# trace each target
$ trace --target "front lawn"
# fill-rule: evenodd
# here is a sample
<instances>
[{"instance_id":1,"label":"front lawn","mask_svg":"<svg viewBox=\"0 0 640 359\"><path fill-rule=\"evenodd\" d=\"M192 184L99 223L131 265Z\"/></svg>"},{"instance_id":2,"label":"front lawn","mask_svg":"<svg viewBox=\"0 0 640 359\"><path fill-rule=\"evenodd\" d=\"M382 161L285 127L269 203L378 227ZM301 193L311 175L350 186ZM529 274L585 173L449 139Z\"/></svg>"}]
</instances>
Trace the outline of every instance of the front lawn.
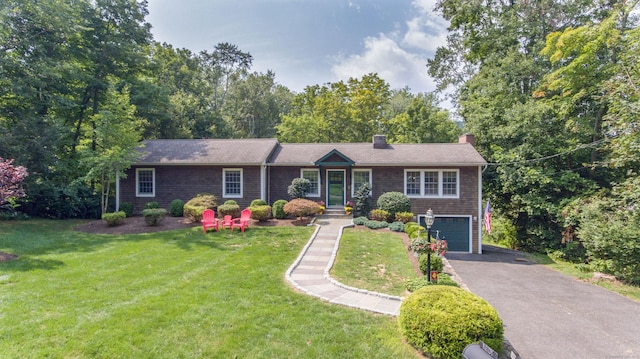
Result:
<instances>
[{"instance_id":1,"label":"front lawn","mask_svg":"<svg viewBox=\"0 0 640 359\"><path fill-rule=\"evenodd\" d=\"M178 358L212 357L229 358L399 358L418 357L414 349L402 340L395 318L330 304L295 291L284 281L284 273L298 255L314 229L310 227L270 227L250 228L245 234L224 232L203 234L200 227L150 234L128 235L96 235L72 231L75 221L30 220L15 222L0 222L0 251L19 255L18 259L0 263L0 356L9 358L62 357L84 358L93 357Z\"/></svg>"}]
</instances>

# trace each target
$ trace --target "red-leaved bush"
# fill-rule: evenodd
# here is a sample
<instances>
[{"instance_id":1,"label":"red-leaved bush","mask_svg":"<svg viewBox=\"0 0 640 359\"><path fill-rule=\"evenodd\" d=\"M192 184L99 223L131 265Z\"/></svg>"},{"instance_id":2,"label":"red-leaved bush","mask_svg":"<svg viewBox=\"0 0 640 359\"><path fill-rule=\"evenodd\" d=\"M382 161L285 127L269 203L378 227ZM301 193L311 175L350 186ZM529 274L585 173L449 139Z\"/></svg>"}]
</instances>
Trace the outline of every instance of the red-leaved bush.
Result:
<instances>
[{"instance_id":1,"label":"red-leaved bush","mask_svg":"<svg viewBox=\"0 0 640 359\"><path fill-rule=\"evenodd\" d=\"M290 201L284 206L284 210L287 214L296 216L298 219L302 219L302 217L313 215L318 213L321 209L320 205L316 202L310 200L298 198Z\"/></svg>"},{"instance_id":2,"label":"red-leaved bush","mask_svg":"<svg viewBox=\"0 0 640 359\"><path fill-rule=\"evenodd\" d=\"M0 206L8 203L10 198L17 198L24 197L25 193L22 184L28 173L26 168L22 166L13 166L14 159L8 159L6 160L0 157Z\"/></svg>"}]
</instances>

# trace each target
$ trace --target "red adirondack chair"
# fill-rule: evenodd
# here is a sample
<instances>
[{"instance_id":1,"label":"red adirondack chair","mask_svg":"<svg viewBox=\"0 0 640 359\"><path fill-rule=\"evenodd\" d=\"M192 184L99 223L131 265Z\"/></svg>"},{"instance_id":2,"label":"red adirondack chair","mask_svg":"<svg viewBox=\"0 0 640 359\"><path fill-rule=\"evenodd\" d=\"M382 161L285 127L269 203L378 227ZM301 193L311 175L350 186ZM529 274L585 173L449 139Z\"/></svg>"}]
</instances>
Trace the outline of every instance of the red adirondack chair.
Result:
<instances>
[{"instance_id":1,"label":"red adirondack chair","mask_svg":"<svg viewBox=\"0 0 640 359\"><path fill-rule=\"evenodd\" d=\"M222 229L229 227L232 231L233 229L233 223L232 216L230 215L225 215L221 221L220 225Z\"/></svg>"},{"instance_id":2,"label":"red adirondack chair","mask_svg":"<svg viewBox=\"0 0 640 359\"><path fill-rule=\"evenodd\" d=\"M249 221L251 217L251 212L249 209L245 209L243 210L242 210L240 218L237 218L233 219L233 225L232 229L235 228L240 228L243 233L244 229L249 226Z\"/></svg>"},{"instance_id":3,"label":"red adirondack chair","mask_svg":"<svg viewBox=\"0 0 640 359\"><path fill-rule=\"evenodd\" d=\"M218 230L219 232L219 226L218 224L219 220L215 217L215 213L214 211L210 209L206 209L202 214L202 218L201 222L203 227L203 232L206 234L208 228L215 228L217 232Z\"/></svg>"}]
</instances>

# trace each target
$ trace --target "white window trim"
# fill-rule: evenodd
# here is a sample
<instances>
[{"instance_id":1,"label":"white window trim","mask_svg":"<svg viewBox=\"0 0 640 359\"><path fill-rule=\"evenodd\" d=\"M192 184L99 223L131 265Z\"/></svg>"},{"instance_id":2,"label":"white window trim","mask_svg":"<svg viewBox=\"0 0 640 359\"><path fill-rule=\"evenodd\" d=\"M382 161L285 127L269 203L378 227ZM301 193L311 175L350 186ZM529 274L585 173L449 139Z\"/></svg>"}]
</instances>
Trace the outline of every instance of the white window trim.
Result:
<instances>
[{"instance_id":1,"label":"white window trim","mask_svg":"<svg viewBox=\"0 0 640 359\"><path fill-rule=\"evenodd\" d=\"M408 197L413 198L441 198L460 199L460 173L459 169L404 169L404 192ZM425 195L424 184L425 172L438 172L438 195ZM456 172L456 195L443 195L443 172ZM420 172L420 195L412 194L407 194L407 172Z\"/></svg>"},{"instance_id":2,"label":"white window trim","mask_svg":"<svg viewBox=\"0 0 640 359\"><path fill-rule=\"evenodd\" d=\"M155 168L136 168L136 197L155 197L156 182L155 175ZM152 173L152 193L141 193L140 191L139 172L142 171L151 171Z\"/></svg>"},{"instance_id":3,"label":"white window trim","mask_svg":"<svg viewBox=\"0 0 640 359\"><path fill-rule=\"evenodd\" d=\"M312 193L310 192L306 195L309 197L320 197L321 195L321 188L322 184L321 181L320 170L316 168L301 168L300 173L300 178L304 178L304 172L316 172L317 174L318 182L317 189L317 193Z\"/></svg>"},{"instance_id":4,"label":"white window trim","mask_svg":"<svg viewBox=\"0 0 640 359\"><path fill-rule=\"evenodd\" d=\"M244 186L243 177L243 169L241 168L223 168L222 175L222 190L223 198L243 198L243 190ZM240 172L240 194L229 194L227 193L226 182L226 173L229 172Z\"/></svg>"},{"instance_id":5,"label":"white window trim","mask_svg":"<svg viewBox=\"0 0 640 359\"><path fill-rule=\"evenodd\" d=\"M369 174L369 183L371 190L369 194L370 198L373 194L372 173L372 169L352 169L351 178L351 196L353 197L355 196L355 192L358 188L355 188L355 178L354 173L357 172L368 172ZM405 179L406 181L406 177L405 175Z\"/></svg>"}]
</instances>

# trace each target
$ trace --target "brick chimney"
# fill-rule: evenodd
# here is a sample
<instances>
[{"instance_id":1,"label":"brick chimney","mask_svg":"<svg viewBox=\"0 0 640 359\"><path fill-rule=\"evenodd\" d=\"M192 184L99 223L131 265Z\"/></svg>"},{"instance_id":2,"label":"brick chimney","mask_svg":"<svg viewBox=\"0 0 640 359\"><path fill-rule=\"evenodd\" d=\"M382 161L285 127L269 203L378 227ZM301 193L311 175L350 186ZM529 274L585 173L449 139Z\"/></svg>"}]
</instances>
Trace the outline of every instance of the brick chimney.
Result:
<instances>
[{"instance_id":1,"label":"brick chimney","mask_svg":"<svg viewBox=\"0 0 640 359\"><path fill-rule=\"evenodd\" d=\"M467 134L464 134L459 137L459 143L469 143L473 146L475 146L475 136L472 134Z\"/></svg>"},{"instance_id":2,"label":"brick chimney","mask_svg":"<svg viewBox=\"0 0 640 359\"><path fill-rule=\"evenodd\" d=\"M374 149L386 149L387 147L386 136L384 135L374 135L373 138L373 145Z\"/></svg>"}]
</instances>

